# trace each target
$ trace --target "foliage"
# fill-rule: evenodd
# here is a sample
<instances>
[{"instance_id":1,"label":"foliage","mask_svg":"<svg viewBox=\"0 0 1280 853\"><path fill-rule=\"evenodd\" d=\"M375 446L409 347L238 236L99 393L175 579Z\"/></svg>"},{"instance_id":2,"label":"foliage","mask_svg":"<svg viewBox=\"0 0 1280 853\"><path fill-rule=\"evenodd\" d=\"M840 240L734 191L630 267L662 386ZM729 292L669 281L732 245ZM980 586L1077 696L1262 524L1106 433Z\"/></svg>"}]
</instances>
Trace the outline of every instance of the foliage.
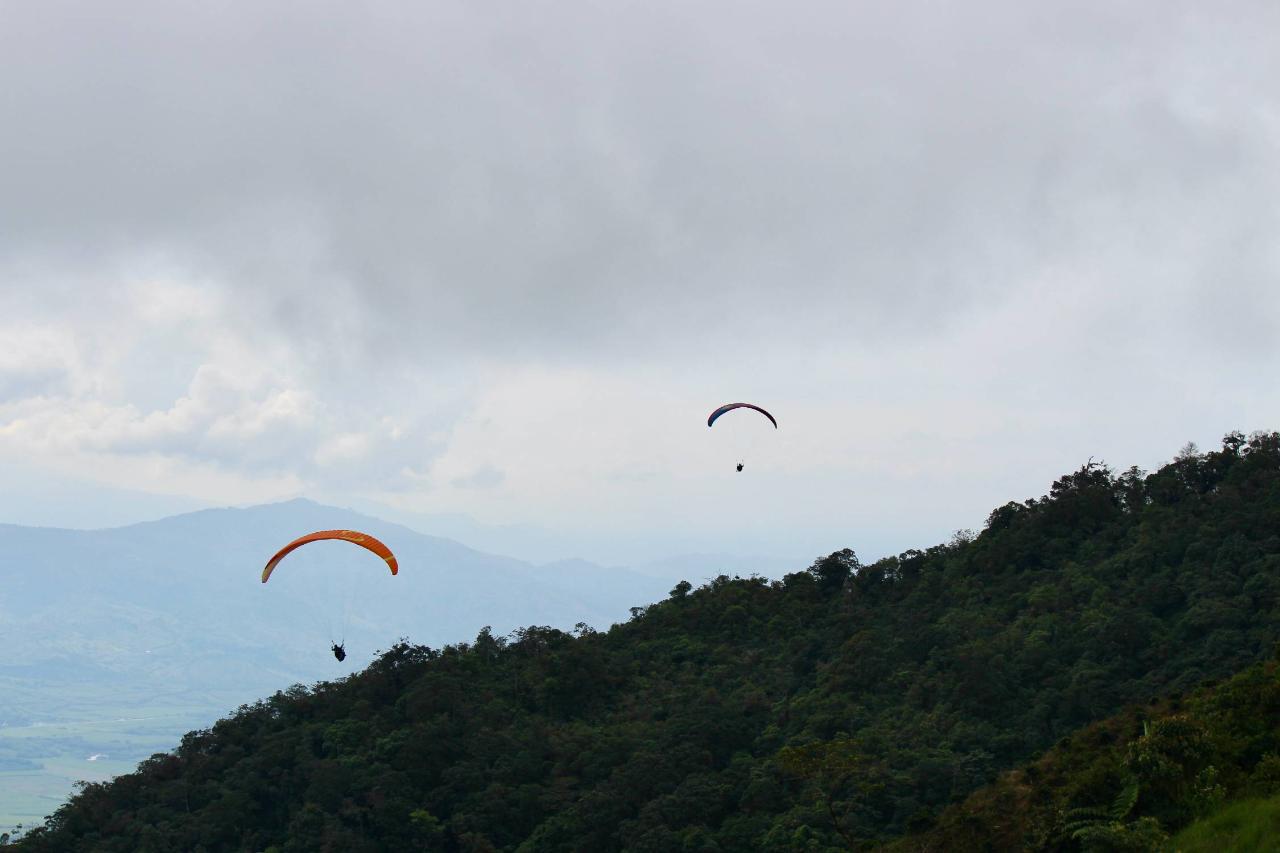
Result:
<instances>
[{"instance_id":1,"label":"foliage","mask_svg":"<svg viewBox=\"0 0 1280 853\"><path fill-rule=\"evenodd\" d=\"M1132 821L1126 821L1137 802L1140 788L1138 781L1131 778L1120 791L1110 808L1082 807L1069 810L1064 817L1060 838L1069 838L1080 843L1081 849L1120 850L1146 850L1166 838L1160 829L1159 822L1147 817Z\"/></svg>"},{"instance_id":2,"label":"foliage","mask_svg":"<svg viewBox=\"0 0 1280 853\"><path fill-rule=\"evenodd\" d=\"M357 677L284 691L239 711L108 784L90 785L17 845L23 851L296 850L594 851L841 850L927 827L943 810L1085 725L1131 705L1231 675L1260 659L1280 638L1280 434L1232 435L1212 454L1189 450L1151 476L1090 463L1055 482L1047 496L997 508L981 533L865 565L847 548L779 580L720 576L699 588L679 584L666 601L633 610L633 619L604 631L528 627L503 638L483 629L473 642L435 649L400 641ZM1223 725L1188 702L1188 722L1153 726L1144 743L1137 713L1076 734L1051 765L1035 764L942 817L943 850L1035 848L1083 841L1057 841L1069 809L1112 806L1132 779L1140 789L1116 832L1154 839L1158 820L1189 820L1227 792L1273 786L1280 774L1263 756L1280 754L1273 727L1222 705ZM1238 689L1249 700L1280 702L1270 671ZM1059 787L1044 790L1033 775L1052 772Z\"/></svg>"},{"instance_id":3,"label":"foliage","mask_svg":"<svg viewBox=\"0 0 1280 853\"><path fill-rule=\"evenodd\" d=\"M1136 706L1070 736L1036 762L1005 775L993 785L974 793L967 801L947 810L929 831L894 844L896 851L984 849L975 828L1004 827L1010 846L1046 850L1159 850L1167 833L1206 815L1254 813L1221 805L1229 797L1255 798L1259 792L1274 792L1280 760L1274 752L1280 739L1280 665L1270 660L1251 667L1223 683L1206 686L1187 697L1178 697L1144 707ZM1110 791L1117 791L1108 805L1098 804ZM1044 826L1056 827L1050 838L1043 834Z\"/></svg>"},{"instance_id":4,"label":"foliage","mask_svg":"<svg viewBox=\"0 0 1280 853\"><path fill-rule=\"evenodd\" d=\"M1181 853L1219 853L1223 851L1236 851L1240 853L1271 851L1275 849L1276 839L1280 837L1280 796L1266 799L1251 798L1232 803L1210 816L1190 825L1173 838L1171 848Z\"/></svg>"}]
</instances>

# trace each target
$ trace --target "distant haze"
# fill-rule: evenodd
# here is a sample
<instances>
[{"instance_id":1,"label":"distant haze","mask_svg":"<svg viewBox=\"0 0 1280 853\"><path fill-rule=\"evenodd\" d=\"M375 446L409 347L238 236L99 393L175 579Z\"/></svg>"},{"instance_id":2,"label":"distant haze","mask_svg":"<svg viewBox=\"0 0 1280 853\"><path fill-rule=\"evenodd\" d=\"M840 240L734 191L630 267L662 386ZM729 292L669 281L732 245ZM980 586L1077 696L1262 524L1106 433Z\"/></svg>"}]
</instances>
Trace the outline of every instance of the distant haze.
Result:
<instances>
[{"instance_id":1,"label":"distant haze","mask_svg":"<svg viewBox=\"0 0 1280 853\"><path fill-rule=\"evenodd\" d=\"M509 554L633 565L693 551L807 559L849 545L866 558L941 541L1006 500L1041 494L1053 477L1094 457L1119 466L1160 464L1189 439L1211 447L1226 430L1280 427L1280 87L1280 6L1273 2L677 3L434 4L85 2L0 3L0 522L87 527L121 524L206 506L246 505L301 496L394 517ZM746 416L705 428L709 409L740 398L769 406L781 429L752 439Z\"/></svg>"}]
</instances>

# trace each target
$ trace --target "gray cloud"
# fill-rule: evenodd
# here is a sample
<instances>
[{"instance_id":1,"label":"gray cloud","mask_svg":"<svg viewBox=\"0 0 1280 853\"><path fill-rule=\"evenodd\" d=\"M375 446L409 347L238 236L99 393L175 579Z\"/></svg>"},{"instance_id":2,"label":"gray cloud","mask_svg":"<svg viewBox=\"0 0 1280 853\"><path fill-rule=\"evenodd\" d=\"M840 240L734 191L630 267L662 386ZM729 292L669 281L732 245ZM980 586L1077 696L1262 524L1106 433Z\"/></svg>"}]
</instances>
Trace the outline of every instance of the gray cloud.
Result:
<instances>
[{"instance_id":1,"label":"gray cloud","mask_svg":"<svg viewBox=\"0 0 1280 853\"><path fill-rule=\"evenodd\" d=\"M820 3L798 10L772 4L521 5L497 9L456 4L200 5L137 2L105 14L85 4L11 4L3 44L7 134L1 144L0 250L10 257L166 253L233 288L250 318L267 318L321 356L335 339L367 356L547 359L666 350L709 329L823 329L898 335L936 328L963 310L1001 299L1041 268L1097 250L1099 241L1141 242L1147 251L1183 251L1182 225L1193 216L1250 255L1276 226L1275 54L1261 35L1279 23L1269 3L1239 4L1209 16L1194 4L986 4L978 10L933 2L874 8Z\"/></svg>"},{"instance_id":2,"label":"gray cloud","mask_svg":"<svg viewBox=\"0 0 1280 853\"><path fill-rule=\"evenodd\" d=\"M924 491L937 519L1005 500L1099 451L1155 461L1187 440L1280 417L1256 378L1277 365L1280 318L1280 121L1279 7L1270 2L1198 3L744 3L298 4L50 3L0 5L0 423L0 452L108 458L183 460L204 472L176 490L193 495L255 495L253 472L270 472L278 489L452 501L495 522L569 522L577 506L615 513L611 536L662 507L672 525L699 526L726 506L679 479L695 463L654 436L680 434L685 412L741 394L777 401L807 431L778 483L780 524L831 530L840 520L806 517L812 500L839 507L851 481L882 496L847 511L883 528ZM595 498L594 490L625 481L635 498ZM661 408L680 408L679 420L648 425ZM139 490L174 470L121 484ZM913 479L936 470L949 485Z\"/></svg>"}]
</instances>

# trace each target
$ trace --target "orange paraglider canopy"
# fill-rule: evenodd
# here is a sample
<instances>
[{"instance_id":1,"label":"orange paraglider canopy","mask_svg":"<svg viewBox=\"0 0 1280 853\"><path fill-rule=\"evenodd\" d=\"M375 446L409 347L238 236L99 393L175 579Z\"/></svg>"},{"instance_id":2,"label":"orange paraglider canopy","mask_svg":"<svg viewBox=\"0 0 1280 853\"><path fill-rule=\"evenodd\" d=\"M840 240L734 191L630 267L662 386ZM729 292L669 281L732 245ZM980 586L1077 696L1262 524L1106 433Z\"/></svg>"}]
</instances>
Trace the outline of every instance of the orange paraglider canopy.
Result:
<instances>
[{"instance_id":1,"label":"orange paraglider canopy","mask_svg":"<svg viewBox=\"0 0 1280 853\"><path fill-rule=\"evenodd\" d=\"M386 545L374 537L354 530L324 530L308 534L292 541L275 554L266 565L261 576L262 583L266 583L274 569L287 554L305 544L315 541L333 539L347 541L365 548L379 556L387 563L393 576L398 573L398 565L395 557Z\"/></svg>"}]
</instances>

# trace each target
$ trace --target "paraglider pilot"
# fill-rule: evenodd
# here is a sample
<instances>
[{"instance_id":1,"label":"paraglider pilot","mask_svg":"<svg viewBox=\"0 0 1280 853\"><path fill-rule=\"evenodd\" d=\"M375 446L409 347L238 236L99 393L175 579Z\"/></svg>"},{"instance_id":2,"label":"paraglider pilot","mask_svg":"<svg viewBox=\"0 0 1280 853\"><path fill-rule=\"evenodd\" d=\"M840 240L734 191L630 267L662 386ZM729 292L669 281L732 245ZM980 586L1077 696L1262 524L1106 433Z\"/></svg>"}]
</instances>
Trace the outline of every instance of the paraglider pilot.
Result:
<instances>
[{"instance_id":1,"label":"paraglider pilot","mask_svg":"<svg viewBox=\"0 0 1280 853\"><path fill-rule=\"evenodd\" d=\"M744 467L743 463L739 462L736 466L736 470L739 472L743 471Z\"/></svg>"},{"instance_id":2,"label":"paraglider pilot","mask_svg":"<svg viewBox=\"0 0 1280 853\"><path fill-rule=\"evenodd\" d=\"M332 651L336 659L340 662L345 661L346 654L344 644L333 643L332 646Z\"/></svg>"}]
</instances>

